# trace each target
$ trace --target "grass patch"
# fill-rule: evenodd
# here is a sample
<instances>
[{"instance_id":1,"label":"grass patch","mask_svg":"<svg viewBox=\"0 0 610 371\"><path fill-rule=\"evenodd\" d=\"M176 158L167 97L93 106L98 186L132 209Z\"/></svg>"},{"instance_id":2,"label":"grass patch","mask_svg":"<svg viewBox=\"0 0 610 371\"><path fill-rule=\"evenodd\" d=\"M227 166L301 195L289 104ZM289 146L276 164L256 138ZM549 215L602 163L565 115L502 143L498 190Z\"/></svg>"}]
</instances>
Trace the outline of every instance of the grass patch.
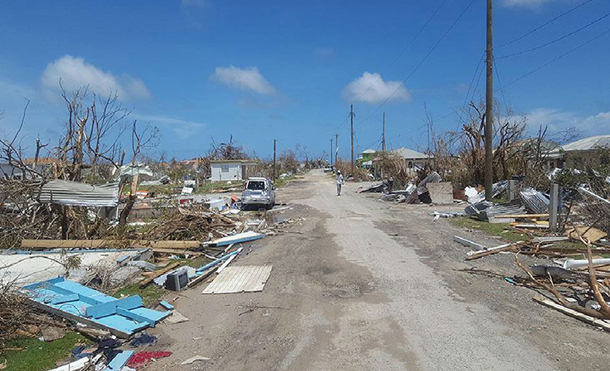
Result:
<instances>
[{"instance_id":1,"label":"grass patch","mask_svg":"<svg viewBox=\"0 0 610 371\"><path fill-rule=\"evenodd\" d=\"M453 226L480 230L489 235L498 236L502 237L503 240L510 242L525 241L529 240L529 236L512 230L508 223L493 223L485 222L465 217L457 217L448 219Z\"/></svg>"},{"instance_id":2,"label":"grass patch","mask_svg":"<svg viewBox=\"0 0 610 371\"><path fill-rule=\"evenodd\" d=\"M9 351L3 352L0 356L0 364L7 360L7 366L6 370L17 371L43 371L56 367L56 362L71 356L71 352L75 345L79 343L90 343L87 339L78 333L72 332L67 332L65 336L61 339L50 342L45 342L41 341L36 338L21 338L10 341L3 345L3 347L10 347L25 348L21 351Z\"/></svg>"},{"instance_id":3,"label":"grass patch","mask_svg":"<svg viewBox=\"0 0 610 371\"><path fill-rule=\"evenodd\" d=\"M123 295L124 296L128 296L139 295L142 299L144 306L147 306L156 301L160 299L166 291L164 288L152 283L143 288L140 288L139 283L137 283L130 285L126 286L116 291L112 296L119 298Z\"/></svg>"}]
</instances>

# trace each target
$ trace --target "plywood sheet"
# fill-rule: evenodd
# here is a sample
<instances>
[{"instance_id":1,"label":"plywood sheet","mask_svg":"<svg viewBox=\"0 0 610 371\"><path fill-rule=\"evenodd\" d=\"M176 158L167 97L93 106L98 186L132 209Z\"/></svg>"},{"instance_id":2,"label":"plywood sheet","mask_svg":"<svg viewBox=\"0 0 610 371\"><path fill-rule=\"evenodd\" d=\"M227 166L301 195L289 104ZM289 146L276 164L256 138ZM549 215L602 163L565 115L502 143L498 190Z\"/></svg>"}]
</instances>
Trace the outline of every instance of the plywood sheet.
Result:
<instances>
[{"instance_id":1,"label":"plywood sheet","mask_svg":"<svg viewBox=\"0 0 610 371\"><path fill-rule=\"evenodd\" d=\"M271 264L261 266L244 266L226 267L218 276L217 278L204 289L203 294L219 293L229 293L252 292L262 291L270 275L272 268Z\"/></svg>"}]
</instances>

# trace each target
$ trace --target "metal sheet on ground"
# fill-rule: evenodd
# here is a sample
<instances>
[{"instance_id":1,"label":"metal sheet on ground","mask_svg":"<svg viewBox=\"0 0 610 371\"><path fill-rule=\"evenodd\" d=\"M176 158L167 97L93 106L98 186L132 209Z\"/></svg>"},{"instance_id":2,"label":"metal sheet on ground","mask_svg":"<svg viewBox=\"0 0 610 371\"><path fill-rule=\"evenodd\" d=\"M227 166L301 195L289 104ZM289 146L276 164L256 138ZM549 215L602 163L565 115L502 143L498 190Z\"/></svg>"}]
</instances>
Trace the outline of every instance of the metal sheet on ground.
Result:
<instances>
[{"instance_id":1,"label":"metal sheet on ground","mask_svg":"<svg viewBox=\"0 0 610 371\"><path fill-rule=\"evenodd\" d=\"M262 266L245 266L227 267L219 274L217 278L204 289L202 293L207 294L218 293L216 294L227 293L253 292L262 291L270 275L272 268L271 264Z\"/></svg>"}]
</instances>

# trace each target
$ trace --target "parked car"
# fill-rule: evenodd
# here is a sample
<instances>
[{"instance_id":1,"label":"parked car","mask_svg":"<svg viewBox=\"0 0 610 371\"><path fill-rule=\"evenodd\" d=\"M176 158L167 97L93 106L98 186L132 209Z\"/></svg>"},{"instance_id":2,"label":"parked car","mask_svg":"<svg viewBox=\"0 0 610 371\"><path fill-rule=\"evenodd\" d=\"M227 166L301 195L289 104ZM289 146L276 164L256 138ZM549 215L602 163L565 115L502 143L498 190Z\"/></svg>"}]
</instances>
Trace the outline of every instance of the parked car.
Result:
<instances>
[{"instance_id":1,"label":"parked car","mask_svg":"<svg viewBox=\"0 0 610 371\"><path fill-rule=\"evenodd\" d=\"M242 193L242 208L254 207L255 206L259 208L264 207L267 209L271 209L275 204L275 193L273 185L270 179L261 177L251 177L244 183L244 189Z\"/></svg>"}]
</instances>

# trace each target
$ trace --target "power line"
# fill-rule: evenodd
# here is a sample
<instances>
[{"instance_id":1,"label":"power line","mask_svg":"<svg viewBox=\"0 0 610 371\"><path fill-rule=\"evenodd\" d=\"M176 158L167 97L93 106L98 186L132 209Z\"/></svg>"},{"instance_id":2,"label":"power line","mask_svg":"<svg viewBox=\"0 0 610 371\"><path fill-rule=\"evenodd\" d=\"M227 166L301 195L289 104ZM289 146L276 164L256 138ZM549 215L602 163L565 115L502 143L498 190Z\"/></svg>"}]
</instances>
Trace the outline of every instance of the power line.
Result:
<instances>
[{"instance_id":1,"label":"power line","mask_svg":"<svg viewBox=\"0 0 610 371\"><path fill-rule=\"evenodd\" d=\"M610 16L610 12L578 29L571 32L551 41L541 45L535 47L530 49L524 50L523 51L498 57L495 59L502 59L522 55L542 48L551 45L567 38L581 31L582 31L591 26Z\"/></svg>"},{"instance_id":2,"label":"power line","mask_svg":"<svg viewBox=\"0 0 610 371\"><path fill-rule=\"evenodd\" d=\"M496 71L496 76L498 81L499 89L498 89L502 95L505 107L505 109L508 109L508 106L506 98L504 91L504 89L501 82L499 73L497 65L495 59L493 61L494 67L495 73Z\"/></svg>"},{"instance_id":3,"label":"power line","mask_svg":"<svg viewBox=\"0 0 610 371\"><path fill-rule=\"evenodd\" d=\"M518 37L510 41L500 45L495 48L500 48L514 43L521 40L526 37L536 32L546 26L565 16L595 0L588 0L564 12L541 25Z\"/></svg>"},{"instance_id":4,"label":"power line","mask_svg":"<svg viewBox=\"0 0 610 371\"><path fill-rule=\"evenodd\" d=\"M428 58L436 49L448 34L452 31L455 26L471 6L475 0L471 0L468 4L441 37L433 46L430 50L424 57L416 66L410 73L384 101L362 121L360 121L361 124L368 120L375 113L389 101L399 89L403 87L406 81L413 76L416 71L423 65Z\"/></svg>"},{"instance_id":5,"label":"power line","mask_svg":"<svg viewBox=\"0 0 610 371\"><path fill-rule=\"evenodd\" d=\"M426 22L410 40L407 44L401 51L395 59L391 62L389 66L385 68L382 74L385 74L400 58L418 37L435 17L448 0L443 0L443 1L430 17L428 19ZM353 101L360 101L371 89L374 86L382 79L381 73L378 78L362 93Z\"/></svg>"},{"instance_id":6,"label":"power line","mask_svg":"<svg viewBox=\"0 0 610 371\"><path fill-rule=\"evenodd\" d=\"M462 114L468 102L470 94L470 92L473 86L474 81L477 79L477 85L481 75L479 74L478 80L477 78L477 74L479 73L479 68L484 60L485 54L486 53L482 53L482 55L476 68L470 83L464 102L462 106L462 110L459 115L459 123L463 122ZM481 72L482 74L482 70L481 68ZM475 86L475 90L476 92L476 88ZM474 91L473 94L474 96Z\"/></svg>"},{"instance_id":7,"label":"power line","mask_svg":"<svg viewBox=\"0 0 610 371\"><path fill-rule=\"evenodd\" d=\"M504 84L504 89L505 88L529 76L542 69L563 58L577 50L600 38L606 34L610 33L610 29L609 29L594 37L572 49L560 55L548 62L527 73L505 85Z\"/></svg>"}]
</instances>

